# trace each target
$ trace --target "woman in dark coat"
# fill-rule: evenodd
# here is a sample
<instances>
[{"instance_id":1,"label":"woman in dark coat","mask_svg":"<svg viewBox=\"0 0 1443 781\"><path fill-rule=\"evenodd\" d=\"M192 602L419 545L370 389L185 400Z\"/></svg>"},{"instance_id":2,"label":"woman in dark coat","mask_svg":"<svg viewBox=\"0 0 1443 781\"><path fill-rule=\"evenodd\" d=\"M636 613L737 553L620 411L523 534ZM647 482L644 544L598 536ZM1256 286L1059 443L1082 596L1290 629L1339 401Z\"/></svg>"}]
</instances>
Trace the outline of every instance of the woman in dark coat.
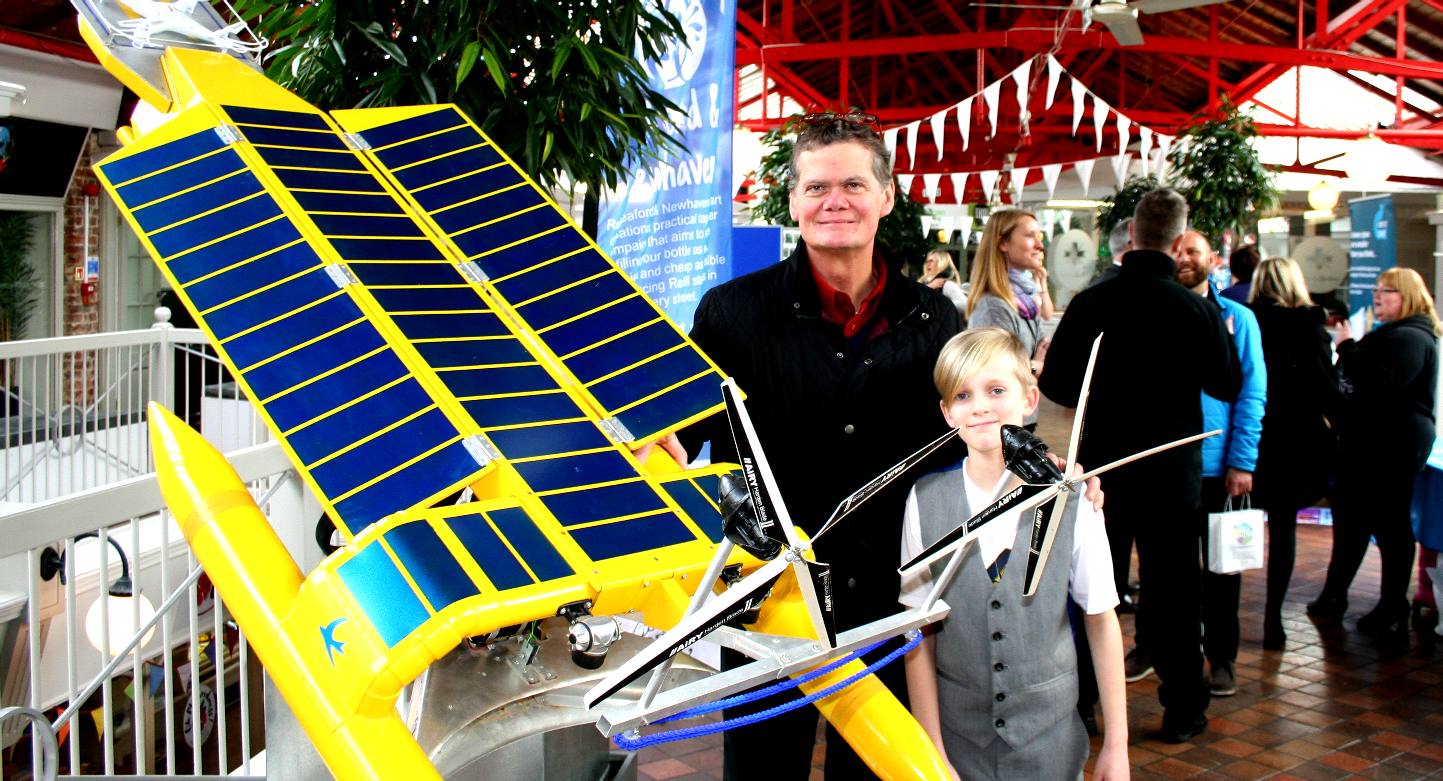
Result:
<instances>
[{"instance_id":1,"label":"woman in dark coat","mask_svg":"<svg viewBox=\"0 0 1443 781\"><path fill-rule=\"evenodd\" d=\"M1281 650L1286 639L1280 614L1293 571L1296 545L1296 520L1298 512L1324 496L1332 470L1336 442L1330 419L1337 416L1341 403L1324 309L1311 302L1303 275L1295 262L1286 258L1270 258L1259 265L1253 274L1250 305L1259 322L1267 374L1267 400L1255 477L1255 495L1268 517L1267 595L1265 608L1263 645L1266 650Z\"/></svg>"},{"instance_id":2,"label":"woman in dark coat","mask_svg":"<svg viewBox=\"0 0 1443 781\"><path fill-rule=\"evenodd\" d=\"M1420 275L1411 269L1393 268L1380 274L1373 300L1374 318L1383 324L1355 343L1344 326L1338 346L1340 385L1346 401L1340 427L1342 466L1335 509L1333 549L1323 593L1309 607L1309 614L1323 619L1339 619L1346 610L1348 589L1367 550L1370 535L1377 538L1383 568L1379 605L1358 621L1358 630L1396 640L1406 639L1409 606L1407 594L1415 550L1409 512L1416 476L1425 463L1435 437L1434 411L1438 368L1438 336L1443 333L1432 300Z\"/></svg>"}]
</instances>

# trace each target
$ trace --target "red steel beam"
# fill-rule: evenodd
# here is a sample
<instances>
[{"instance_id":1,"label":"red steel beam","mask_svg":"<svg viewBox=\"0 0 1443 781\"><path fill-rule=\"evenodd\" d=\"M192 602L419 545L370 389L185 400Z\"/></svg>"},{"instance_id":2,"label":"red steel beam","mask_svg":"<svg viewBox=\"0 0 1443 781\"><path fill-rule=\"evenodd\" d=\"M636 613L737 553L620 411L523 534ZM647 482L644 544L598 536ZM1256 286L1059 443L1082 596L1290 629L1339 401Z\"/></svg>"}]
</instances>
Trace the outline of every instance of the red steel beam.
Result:
<instances>
[{"instance_id":1,"label":"red steel beam","mask_svg":"<svg viewBox=\"0 0 1443 781\"><path fill-rule=\"evenodd\" d=\"M1319 8L1318 29L1306 39L1304 49L1330 49L1346 47L1371 30L1405 4L1406 0L1360 0L1329 21L1325 21L1326 7ZM1276 63L1260 69L1239 82L1237 91L1233 95L1235 103L1244 102L1277 78L1288 68L1298 63ZM1333 68L1340 71L1347 68Z\"/></svg>"},{"instance_id":2,"label":"red steel beam","mask_svg":"<svg viewBox=\"0 0 1443 781\"><path fill-rule=\"evenodd\" d=\"M14 28L0 27L0 44L51 54L74 60L91 63L99 63L93 53L84 45L61 40L37 36Z\"/></svg>"}]
</instances>

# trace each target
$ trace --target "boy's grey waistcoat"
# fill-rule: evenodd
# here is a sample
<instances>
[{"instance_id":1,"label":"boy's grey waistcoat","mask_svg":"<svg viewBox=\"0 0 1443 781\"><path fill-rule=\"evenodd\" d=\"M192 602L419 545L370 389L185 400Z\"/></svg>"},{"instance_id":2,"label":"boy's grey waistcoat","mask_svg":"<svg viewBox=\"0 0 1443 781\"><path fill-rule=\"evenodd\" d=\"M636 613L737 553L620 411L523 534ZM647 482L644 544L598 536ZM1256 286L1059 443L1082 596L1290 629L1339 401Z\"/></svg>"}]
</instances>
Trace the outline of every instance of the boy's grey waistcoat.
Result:
<instances>
[{"instance_id":1,"label":"boy's grey waistcoat","mask_svg":"<svg viewBox=\"0 0 1443 781\"><path fill-rule=\"evenodd\" d=\"M993 584L977 544L970 544L951 584L942 595L952 610L937 635L936 652L939 704L946 727L978 746L987 746L996 735L1017 751L1037 742L1060 718L1075 718L1078 689L1076 661L1067 608L1077 500L1076 493L1064 493L1068 506L1060 518L1052 554L1034 596L1025 600L1022 595L1034 510L1023 515L1009 561L998 584ZM922 477L915 486L924 548L982 508L969 508L961 465ZM933 564L933 578L939 577L946 559Z\"/></svg>"}]
</instances>

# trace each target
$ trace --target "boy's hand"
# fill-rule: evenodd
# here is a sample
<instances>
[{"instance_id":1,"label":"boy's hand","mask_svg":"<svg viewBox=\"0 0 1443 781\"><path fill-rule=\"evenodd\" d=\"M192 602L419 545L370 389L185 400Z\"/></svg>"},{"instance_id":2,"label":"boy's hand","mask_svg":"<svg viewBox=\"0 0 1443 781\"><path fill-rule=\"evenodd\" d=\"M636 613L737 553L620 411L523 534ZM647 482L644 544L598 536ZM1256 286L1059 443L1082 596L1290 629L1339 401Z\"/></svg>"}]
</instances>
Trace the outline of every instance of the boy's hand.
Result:
<instances>
[{"instance_id":1,"label":"boy's hand","mask_svg":"<svg viewBox=\"0 0 1443 781\"><path fill-rule=\"evenodd\" d=\"M685 468L688 463L688 456L675 433L669 433L662 437L639 446L633 452L638 461L644 464L649 456L653 447L659 446L675 460L680 467Z\"/></svg>"},{"instance_id":2,"label":"boy's hand","mask_svg":"<svg viewBox=\"0 0 1443 781\"><path fill-rule=\"evenodd\" d=\"M1129 781L1130 777L1129 759L1125 742L1115 741L1111 744L1104 739L1104 744L1099 751L1092 775L1093 781Z\"/></svg>"},{"instance_id":3,"label":"boy's hand","mask_svg":"<svg viewBox=\"0 0 1443 781\"><path fill-rule=\"evenodd\" d=\"M1105 503L1105 495L1101 487L1100 478L1095 476L1088 479L1085 484L1084 498L1092 504L1095 510L1102 511ZM1069 473L1068 463L1054 453L1050 452L1046 456L1065 473ZM1087 471L1079 464L1071 466L1070 475L1075 477L1083 474Z\"/></svg>"}]
</instances>

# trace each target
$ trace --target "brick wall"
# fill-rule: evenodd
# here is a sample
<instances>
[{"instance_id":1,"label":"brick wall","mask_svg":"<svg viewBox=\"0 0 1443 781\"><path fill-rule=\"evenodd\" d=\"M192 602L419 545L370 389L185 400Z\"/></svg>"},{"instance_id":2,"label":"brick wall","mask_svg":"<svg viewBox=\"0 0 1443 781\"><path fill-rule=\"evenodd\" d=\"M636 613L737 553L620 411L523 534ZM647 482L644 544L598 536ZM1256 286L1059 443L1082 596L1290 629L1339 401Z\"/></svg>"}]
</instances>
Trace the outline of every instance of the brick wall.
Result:
<instances>
[{"instance_id":1,"label":"brick wall","mask_svg":"<svg viewBox=\"0 0 1443 781\"><path fill-rule=\"evenodd\" d=\"M86 256L99 256L101 245L101 199L105 197L91 167L96 138L92 135L83 153L66 197L64 212L64 245L62 263L62 333L66 335L98 333L100 329L99 304L83 303L78 273L83 273ZM96 380L93 353L75 353L63 359L65 395L70 404L86 406L95 398ZM90 225L89 244L86 243L86 221L88 211ZM110 280L115 285L119 280Z\"/></svg>"}]
</instances>

